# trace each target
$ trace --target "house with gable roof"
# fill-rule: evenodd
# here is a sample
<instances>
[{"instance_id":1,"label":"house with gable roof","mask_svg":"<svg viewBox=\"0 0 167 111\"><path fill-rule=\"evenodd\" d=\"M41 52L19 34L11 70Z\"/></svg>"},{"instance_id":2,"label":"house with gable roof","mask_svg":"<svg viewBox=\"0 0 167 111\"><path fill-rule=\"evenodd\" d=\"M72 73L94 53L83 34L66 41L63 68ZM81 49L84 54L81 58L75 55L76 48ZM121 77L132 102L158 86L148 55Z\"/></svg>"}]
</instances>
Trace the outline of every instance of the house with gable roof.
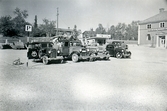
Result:
<instances>
[{"instance_id":1,"label":"house with gable roof","mask_svg":"<svg viewBox=\"0 0 167 111\"><path fill-rule=\"evenodd\" d=\"M149 45L155 47L160 47L167 48L167 11L164 10L164 8L160 8L158 14L147 19L140 22L139 21L138 28L138 45Z\"/></svg>"}]
</instances>

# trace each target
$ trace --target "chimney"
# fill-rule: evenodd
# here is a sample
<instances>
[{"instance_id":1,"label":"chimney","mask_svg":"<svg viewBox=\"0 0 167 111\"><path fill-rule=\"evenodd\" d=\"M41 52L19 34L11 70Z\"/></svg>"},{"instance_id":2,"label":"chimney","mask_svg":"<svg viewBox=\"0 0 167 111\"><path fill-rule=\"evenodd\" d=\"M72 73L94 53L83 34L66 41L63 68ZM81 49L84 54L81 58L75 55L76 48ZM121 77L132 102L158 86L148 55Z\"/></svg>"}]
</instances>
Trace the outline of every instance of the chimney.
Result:
<instances>
[{"instance_id":1,"label":"chimney","mask_svg":"<svg viewBox=\"0 0 167 111\"><path fill-rule=\"evenodd\" d=\"M164 8L161 8L159 9L160 13L164 11Z\"/></svg>"}]
</instances>

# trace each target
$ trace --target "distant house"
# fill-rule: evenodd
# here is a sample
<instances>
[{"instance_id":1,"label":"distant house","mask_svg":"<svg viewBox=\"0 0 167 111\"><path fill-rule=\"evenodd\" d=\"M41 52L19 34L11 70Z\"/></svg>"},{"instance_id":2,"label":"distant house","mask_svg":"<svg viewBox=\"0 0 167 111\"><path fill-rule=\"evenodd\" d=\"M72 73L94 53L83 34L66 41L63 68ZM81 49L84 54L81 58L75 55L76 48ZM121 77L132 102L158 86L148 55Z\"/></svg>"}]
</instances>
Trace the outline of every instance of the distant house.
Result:
<instances>
[{"instance_id":1,"label":"distant house","mask_svg":"<svg viewBox=\"0 0 167 111\"><path fill-rule=\"evenodd\" d=\"M158 14L147 19L140 22L139 23L138 28L139 26L138 31L138 44L141 45L150 45L156 47L160 47L167 48L167 11L164 10L164 8L160 8L162 9L159 9L159 13Z\"/></svg>"}]
</instances>

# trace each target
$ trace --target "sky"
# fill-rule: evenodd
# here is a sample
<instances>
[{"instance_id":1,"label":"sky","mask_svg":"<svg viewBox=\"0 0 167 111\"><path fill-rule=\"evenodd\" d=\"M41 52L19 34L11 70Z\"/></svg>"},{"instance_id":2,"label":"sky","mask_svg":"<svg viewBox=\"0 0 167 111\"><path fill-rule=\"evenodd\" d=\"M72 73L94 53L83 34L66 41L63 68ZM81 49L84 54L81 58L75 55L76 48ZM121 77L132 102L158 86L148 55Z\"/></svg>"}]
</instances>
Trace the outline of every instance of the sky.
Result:
<instances>
[{"instance_id":1,"label":"sky","mask_svg":"<svg viewBox=\"0 0 167 111\"><path fill-rule=\"evenodd\" d=\"M113 25L117 25L119 23L124 23L129 24L133 21L144 20L159 13L159 9L164 7L167 12L167 0L0 0L0 17L8 15L15 17L13 13L14 9L17 7L22 10L27 10L29 15L26 21L29 22L33 24L34 23L35 15L37 15L38 20L38 24L39 24L43 23L42 19L48 19L51 21L57 21L57 7L59 10L58 23L59 28L66 28L66 30L69 26L72 30L74 27L74 25L76 25L78 30L79 28L81 31L90 30L92 27L94 31L98 26L98 24L102 24L104 28L108 28Z\"/></svg>"}]
</instances>

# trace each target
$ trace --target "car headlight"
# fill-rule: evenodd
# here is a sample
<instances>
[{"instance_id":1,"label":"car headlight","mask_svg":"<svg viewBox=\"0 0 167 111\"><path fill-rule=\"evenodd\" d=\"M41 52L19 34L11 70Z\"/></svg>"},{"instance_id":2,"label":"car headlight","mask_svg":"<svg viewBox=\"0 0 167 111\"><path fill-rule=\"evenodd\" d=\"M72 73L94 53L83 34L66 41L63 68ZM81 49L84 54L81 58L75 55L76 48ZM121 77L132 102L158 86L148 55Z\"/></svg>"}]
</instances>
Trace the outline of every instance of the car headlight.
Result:
<instances>
[{"instance_id":1,"label":"car headlight","mask_svg":"<svg viewBox=\"0 0 167 111\"><path fill-rule=\"evenodd\" d=\"M50 53L51 53L51 49L50 51L47 52Z\"/></svg>"}]
</instances>

